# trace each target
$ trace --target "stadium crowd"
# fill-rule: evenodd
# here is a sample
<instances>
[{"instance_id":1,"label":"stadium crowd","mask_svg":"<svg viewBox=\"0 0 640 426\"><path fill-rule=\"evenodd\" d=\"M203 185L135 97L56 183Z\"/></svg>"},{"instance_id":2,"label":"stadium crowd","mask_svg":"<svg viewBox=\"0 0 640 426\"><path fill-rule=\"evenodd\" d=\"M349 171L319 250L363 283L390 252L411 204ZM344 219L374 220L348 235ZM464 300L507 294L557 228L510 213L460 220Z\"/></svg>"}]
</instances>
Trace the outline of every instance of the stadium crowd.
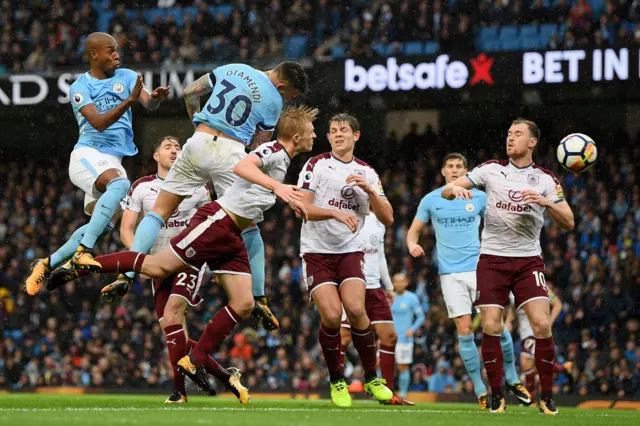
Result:
<instances>
[{"instance_id":1,"label":"stadium crowd","mask_svg":"<svg viewBox=\"0 0 640 426\"><path fill-rule=\"evenodd\" d=\"M556 2L512 0L407 0L389 1L353 0L349 1L317 0L310 2L299 0L184 1L176 0L118 1L2 0L0 7L0 72L35 72L88 63L83 44L87 35L95 30L107 31L117 38L124 63L132 67L147 65L178 69L192 63L204 63L220 60L243 61L283 56L290 36L303 36L299 49L290 50L292 57L310 55L331 56L333 46L339 46L346 56L372 56L376 54L375 45L392 45L395 54L403 54L399 43L435 41L442 52L473 51L476 47L475 30L481 27L532 24L558 24L558 34L549 38L549 48L570 48L578 46L640 46L640 28L625 23L639 21L640 3L636 0L560 0ZM172 13L155 14L145 13L165 8L171 8ZM101 15L109 18L102 26Z\"/></svg>"},{"instance_id":2,"label":"stadium crowd","mask_svg":"<svg viewBox=\"0 0 640 426\"><path fill-rule=\"evenodd\" d=\"M155 318L150 284L140 279L117 306L99 306L99 291L108 278L91 278L68 284L61 292L47 293L44 289L32 299L20 287L31 261L55 250L78 225L87 220L83 213L81 192L72 186L65 173L66 159L37 162L9 162L0 167L0 387L69 386L148 388L166 387L171 371L160 328ZM548 282L563 301L563 312L553 326L560 361L573 361L572 371L556 376L556 390L562 394L638 395L640 387L640 172L640 145L622 133L601 137L599 163L593 171L579 177L558 170L553 147L542 145L538 153L540 162L554 169L575 212L577 227L568 234L547 222L542 240ZM395 222L386 233L385 246L390 272L406 271L412 279L410 289L418 294L427 316L424 325L416 334L411 390L472 393L472 388L456 349L455 329L446 315L435 264L433 228L427 226L421 239L427 258L414 259L408 255L404 238L421 197L444 183L439 173L441 156L456 146L455 140L473 140L456 133L471 130L445 129L438 134L429 127L422 135L413 130L400 139L392 135L369 160L380 172L387 195L395 209ZM323 389L327 378L317 337L319 316L301 287L301 267L298 255L299 223L291 212L279 204L267 214L261 228L267 255L267 297L282 326L279 331L268 333L252 320L243 323L215 356L222 364L239 366L250 389L305 392ZM206 301L187 313L190 334L197 339L209 319L225 302L220 286L208 285L201 290ZM485 130L486 137L475 138L477 146L467 146L472 165L504 155L493 134ZM124 164L132 177L153 173L153 165L129 158ZM121 247L116 231L95 246L98 253L114 252ZM362 378L362 372L352 353L346 371L352 383ZM295 159L288 179L292 182L304 159ZM615 137L616 151L606 148Z\"/></svg>"}]
</instances>

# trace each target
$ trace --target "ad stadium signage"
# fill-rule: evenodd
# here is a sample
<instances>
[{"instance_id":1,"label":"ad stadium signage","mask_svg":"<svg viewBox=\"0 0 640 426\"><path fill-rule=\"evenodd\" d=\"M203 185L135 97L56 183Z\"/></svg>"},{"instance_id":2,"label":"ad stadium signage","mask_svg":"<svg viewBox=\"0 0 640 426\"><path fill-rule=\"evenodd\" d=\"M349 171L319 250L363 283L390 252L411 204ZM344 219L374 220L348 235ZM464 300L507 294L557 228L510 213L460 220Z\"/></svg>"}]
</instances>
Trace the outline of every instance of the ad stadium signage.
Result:
<instances>
[{"instance_id":1,"label":"ad stadium signage","mask_svg":"<svg viewBox=\"0 0 640 426\"><path fill-rule=\"evenodd\" d=\"M4 106L23 106L36 105L48 102L67 105L70 101L69 96L70 85L84 73L64 73L55 78L47 78L34 74L28 74L12 75L5 79L0 79L0 103ZM170 99L182 98L184 87L194 81L194 71L190 70L186 72L168 71L155 72L151 71L141 71L146 87L150 88L169 85L172 89Z\"/></svg>"},{"instance_id":2,"label":"ad stadium signage","mask_svg":"<svg viewBox=\"0 0 640 426\"><path fill-rule=\"evenodd\" d=\"M640 80L640 55L638 49L619 48L621 49L565 50L540 52L494 53L476 53L472 55L452 54L443 54L426 59L422 57L402 57L350 59L345 60L342 67L333 65L326 75L341 73L334 78L343 82L343 91L350 93L358 93L472 89L485 91L493 88L512 88L518 86L565 84L593 84L603 82L630 82Z\"/></svg>"}]
</instances>

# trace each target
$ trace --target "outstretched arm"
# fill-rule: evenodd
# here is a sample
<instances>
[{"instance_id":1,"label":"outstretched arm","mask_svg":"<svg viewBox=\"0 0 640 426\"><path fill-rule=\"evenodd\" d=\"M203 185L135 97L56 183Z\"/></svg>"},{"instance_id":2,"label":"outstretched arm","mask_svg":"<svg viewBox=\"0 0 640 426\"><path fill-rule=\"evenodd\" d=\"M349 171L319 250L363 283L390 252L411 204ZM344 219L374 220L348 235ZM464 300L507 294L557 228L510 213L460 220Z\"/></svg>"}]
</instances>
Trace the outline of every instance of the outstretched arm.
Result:
<instances>
[{"instance_id":1,"label":"outstretched arm","mask_svg":"<svg viewBox=\"0 0 640 426\"><path fill-rule=\"evenodd\" d=\"M450 183L445 186L441 192L441 196L446 199L451 200L459 198L466 199L471 199L472 197L471 189L473 188L473 184L469 178L465 176L463 176Z\"/></svg>"},{"instance_id":2,"label":"outstretched arm","mask_svg":"<svg viewBox=\"0 0 640 426\"><path fill-rule=\"evenodd\" d=\"M183 92L185 104L191 121L195 113L200 112L201 108L200 103L200 97L212 92L213 88L212 82L210 78L210 73L202 76L195 81L186 86Z\"/></svg>"},{"instance_id":3,"label":"outstretched arm","mask_svg":"<svg viewBox=\"0 0 640 426\"><path fill-rule=\"evenodd\" d=\"M162 86L153 90L153 92L149 92L145 86L140 93L139 101L146 109L150 110L154 110L158 108L162 101L166 100L170 93L170 86L162 87Z\"/></svg>"}]
</instances>

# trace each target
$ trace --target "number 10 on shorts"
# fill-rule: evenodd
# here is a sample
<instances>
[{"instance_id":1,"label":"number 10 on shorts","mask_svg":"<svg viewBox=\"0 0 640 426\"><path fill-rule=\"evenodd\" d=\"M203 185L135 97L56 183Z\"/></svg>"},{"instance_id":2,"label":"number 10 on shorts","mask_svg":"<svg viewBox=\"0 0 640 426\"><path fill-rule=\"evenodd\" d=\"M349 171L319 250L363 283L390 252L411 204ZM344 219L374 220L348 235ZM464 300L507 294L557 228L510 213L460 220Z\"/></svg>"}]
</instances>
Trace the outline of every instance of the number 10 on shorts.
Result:
<instances>
[{"instance_id":1,"label":"number 10 on shorts","mask_svg":"<svg viewBox=\"0 0 640 426\"><path fill-rule=\"evenodd\" d=\"M548 288L546 284L546 279L544 275L544 272L540 271L533 271L533 274L535 278L536 282L536 286L541 287L547 292L548 292Z\"/></svg>"}]
</instances>

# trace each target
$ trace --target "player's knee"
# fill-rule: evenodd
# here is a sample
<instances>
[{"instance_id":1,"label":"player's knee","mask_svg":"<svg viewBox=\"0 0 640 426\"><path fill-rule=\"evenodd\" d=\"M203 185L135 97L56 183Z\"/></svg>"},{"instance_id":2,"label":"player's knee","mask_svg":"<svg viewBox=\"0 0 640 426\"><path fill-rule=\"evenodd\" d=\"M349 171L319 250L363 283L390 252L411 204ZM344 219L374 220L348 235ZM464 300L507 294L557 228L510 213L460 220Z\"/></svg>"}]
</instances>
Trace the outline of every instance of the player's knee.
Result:
<instances>
[{"instance_id":1,"label":"player's knee","mask_svg":"<svg viewBox=\"0 0 640 426\"><path fill-rule=\"evenodd\" d=\"M342 314L341 309L338 308L334 309L325 309L325 312L322 313L322 322L328 327L332 328L336 328L341 327L342 319Z\"/></svg>"},{"instance_id":2,"label":"player's knee","mask_svg":"<svg viewBox=\"0 0 640 426\"><path fill-rule=\"evenodd\" d=\"M531 322L532 327L535 337L542 338L549 337L551 334L551 323L549 318L543 318L538 318Z\"/></svg>"},{"instance_id":3,"label":"player's knee","mask_svg":"<svg viewBox=\"0 0 640 426\"><path fill-rule=\"evenodd\" d=\"M170 297L164 309L163 317L163 321L165 324L165 326L176 325L182 324L184 317L184 313L186 306L186 302L182 299L175 297Z\"/></svg>"},{"instance_id":4,"label":"player's knee","mask_svg":"<svg viewBox=\"0 0 640 426\"><path fill-rule=\"evenodd\" d=\"M483 318L482 325L483 331L488 334L496 335L500 335L503 329L503 325L501 321L491 318ZM471 333L466 333L469 334Z\"/></svg>"},{"instance_id":5,"label":"player's knee","mask_svg":"<svg viewBox=\"0 0 640 426\"><path fill-rule=\"evenodd\" d=\"M458 335L466 336L472 333L472 324L470 320L468 321L463 320L456 322L456 328Z\"/></svg>"},{"instance_id":6,"label":"player's knee","mask_svg":"<svg viewBox=\"0 0 640 426\"><path fill-rule=\"evenodd\" d=\"M119 177L109 182L107 186L108 190L117 192L121 199L125 197L132 183L125 177Z\"/></svg>"},{"instance_id":7,"label":"player's knee","mask_svg":"<svg viewBox=\"0 0 640 426\"><path fill-rule=\"evenodd\" d=\"M381 333L379 337L382 344L386 346L395 346L397 342L397 333L394 331L390 331L392 332Z\"/></svg>"},{"instance_id":8,"label":"player's knee","mask_svg":"<svg viewBox=\"0 0 640 426\"><path fill-rule=\"evenodd\" d=\"M356 323L363 319L366 315L366 311L364 307L365 306L346 306L345 304L345 310L348 318L351 323Z\"/></svg>"},{"instance_id":9,"label":"player's knee","mask_svg":"<svg viewBox=\"0 0 640 426\"><path fill-rule=\"evenodd\" d=\"M252 295L249 292L249 297L244 297L235 299L229 303L233 309L238 315L242 319L244 319L251 315L255 307L255 302Z\"/></svg>"}]
</instances>

